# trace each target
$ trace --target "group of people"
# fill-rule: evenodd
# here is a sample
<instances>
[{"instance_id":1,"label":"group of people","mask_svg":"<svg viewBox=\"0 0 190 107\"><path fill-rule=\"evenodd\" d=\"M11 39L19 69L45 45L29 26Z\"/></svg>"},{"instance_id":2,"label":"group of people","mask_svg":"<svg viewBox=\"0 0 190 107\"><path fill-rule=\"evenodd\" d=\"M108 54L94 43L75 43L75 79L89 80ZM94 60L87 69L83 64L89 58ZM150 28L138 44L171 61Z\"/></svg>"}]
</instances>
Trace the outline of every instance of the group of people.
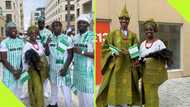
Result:
<instances>
[{"instance_id":1,"label":"group of people","mask_svg":"<svg viewBox=\"0 0 190 107\"><path fill-rule=\"evenodd\" d=\"M79 107L93 107L94 103L94 52L94 33L88 30L91 20L88 14L83 14L77 18L77 25L78 33L72 37L62 33L62 23L59 21L54 21L51 25L51 30L45 29L45 17L38 17L38 26L30 26L27 31L27 39L22 39L18 36L15 22L9 22L6 27L6 38L1 41L0 47L1 61L3 65L3 81L6 86L20 99L24 99L22 88L25 83L28 83L29 105L31 107L45 107L45 101L44 97L47 90L49 90L46 87L48 79L50 81L51 89L50 104L47 105L47 107L58 107L59 95L58 90L60 89L64 96L64 107L72 107L72 92L71 88L73 87L76 89L79 101ZM74 65L72 70L71 65Z\"/></svg>"},{"instance_id":2,"label":"group of people","mask_svg":"<svg viewBox=\"0 0 190 107\"><path fill-rule=\"evenodd\" d=\"M51 30L45 29L45 18L41 17L38 18L38 26L30 26L27 31L27 35L28 39L20 39L17 33L16 24L12 22L7 24L6 33L6 37L2 42L1 40L0 49L1 61L4 67L3 70L3 81L6 86L15 93L16 96L21 99L24 98L22 92L23 84L27 82L28 84L28 92L31 107L44 107L45 105L44 97L48 89L46 88L47 80L49 80L51 85L51 89L50 104L46 107L58 107L59 95L58 90L60 89L64 96L64 107L72 107L72 86L76 89L79 101L79 107L94 107L94 43L94 33L88 30L91 21L88 15L83 14L77 18L77 27L78 33L72 37L68 30L67 34L62 33L62 23L59 21L54 21L51 25ZM138 40L137 35L128 29L130 18L126 7L123 7L119 19L121 28L111 32L107 37L102 47L101 62L101 70L103 77L101 85L97 94L96 103L96 107L126 107L136 105L144 105L144 107L159 107L159 103L158 88L163 82L167 80L167 64L172 62L172 53L156 35L158 28L157 24L153 19L145 21L143 25L145 39L140 45Z\"/></svg>"},{"instance_id":3,"label":"group of people","mask_svg":"<svg viewBox=\"0 0 190 107\"><path fill-rule=\"evenodd\" d=\"M144 105L144 107L159 107L159 103L158 88L163 82L167 80L167 63L172 63L172 52L168 49L167 49L165 45L156 35L158 31L158 27L156 22L152 19L145 21L143 25L145 39L140 45L136 35L136 34L129 30L128 27L130 19L126 6L122 9L120 16L119 15L120 28L111 32L107 37L102 47L101 66L101 70L103 77L103 79L97 95L96 102L96 107L131 107L134 105Z\"/></svg>"}]
</instances>

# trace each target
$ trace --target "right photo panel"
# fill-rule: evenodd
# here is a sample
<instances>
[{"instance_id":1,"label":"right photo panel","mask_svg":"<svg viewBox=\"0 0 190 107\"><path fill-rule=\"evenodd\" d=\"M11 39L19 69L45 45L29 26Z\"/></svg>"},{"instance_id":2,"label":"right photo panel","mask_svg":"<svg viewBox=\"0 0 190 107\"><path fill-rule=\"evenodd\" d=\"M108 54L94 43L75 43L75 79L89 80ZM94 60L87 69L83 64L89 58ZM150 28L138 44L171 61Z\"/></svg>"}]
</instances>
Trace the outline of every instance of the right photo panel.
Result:
<instances>
[{"instance_id":1,"label":"right photo panel","mask_svg":"<svg viewBox=\"0 0 190 107\"><path fill-rule=\"evenodd\" d=\"M169 4L167 0L96 0L96 88L95 103L96 107L190 107L190 101L188 100L190 97L190 80L189 63L190 52L188 48L189 44L190 23Z\"/></svg>"}]
</instances>

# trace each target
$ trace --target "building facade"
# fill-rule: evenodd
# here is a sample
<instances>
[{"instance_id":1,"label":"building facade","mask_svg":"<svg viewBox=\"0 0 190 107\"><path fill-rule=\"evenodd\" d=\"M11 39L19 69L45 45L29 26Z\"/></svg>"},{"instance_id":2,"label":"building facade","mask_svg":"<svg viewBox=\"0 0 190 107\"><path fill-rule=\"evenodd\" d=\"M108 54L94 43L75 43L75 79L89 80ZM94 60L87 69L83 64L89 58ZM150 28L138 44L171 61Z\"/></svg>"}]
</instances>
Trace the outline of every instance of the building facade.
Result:
<instances>
[{"instance_id":1,"label":"building facade","mask_svg":"<svg viewBox=\"0 0 190 107\"><path fill-rule=\"evenodd\" d=\"M179 15L167 2L168 1L160 0L121 0L117 2L114 1L116 0L97 0L97 5L96 3L97 9L97 21L96 19L97 25L101 25L99 26L100 28L102 24L104 24L108 25L108 29L112 30L114 29L118 29L120 25L119 24L118 16L119 16L121 10L124 6L126 4L131 19L130 22L129 29L137 33L138 36L141 42L144 38L143 34L142 23L146 20L152 18L157 22L158 22L159 31L160 32L156 35L163 40L167 47L171 49L173 51L174 61L174 65L170 66L168 70L169 78L174 78L186 76L190 76L190 65L189 67L190 62L189 57L190 59L190 50L188 49L190 38L189 33L190 35L190 24L185 21L182 16Z\"/></svg>"},{"instance_id":2,"label":"building facade","mask_svg":"<svg viewBox=\"0 0 190 107\"><path fill-rule=\"evenodd\" d=\"M30 25L37 25L37 18L41 16L41 17L45 17L45 8L43 7L39 7L41 8L35 8L37 9L31 12Z\"/></svg>"},{"instance_id":3,"label":"building facade","mask_svg":"<svg viewBox=\"0 0 190 107\"><path fill-rule=\"evenodd\" d=\"M89 14L91 18L92 19L93 19L94 13L93 8L93 4L92 6L93 2L92 0L76 0L75 7L76 7L75 12L76 17L80 16L82 14ZM93 30L93 21L91 21L90 28L90 30Z\"/></svg>"},{"instance_id":4,"label":"building facade","mask_svg":"<svg viewBox=\"0 0 190 107\"><path fill-rule=\"evenodd\" d=\"M47 0L47 2L45 10L46 25L51 25L52 22L56 20L61 22L63 26L63 30L65 30L67 28L68 20L69 22L68 17L68 1L66 0ZM75 23L76 16L75 15L75 5L76 1L74 0L70 0L70 27L74 27Z\"/></svg>"},{"instance_id":5,"label":"building facade","mask_svg":"<svg viewBox=\"0 0 190 107\"><path fill-rule=\"evenodd\" d=\"M0 6L2 10L2 15L5 16L5 20L7 24L9 21L12 21L16 23L17 24L17 28L19 32L20 31L22 32L24 28L24 22L23 7L23 0L2 0L0 1L1 5Z\"/></svg>"},{"instance_id":6,"label":"building facade","mask_svg":"<svg viewBox=\"0 0 190 107\"><path fill-rule=\"evenodd\" d=\"M5 38L5 17L1 15L0 16L0 42L4 36Z\"/></svg>"}]
</instances>

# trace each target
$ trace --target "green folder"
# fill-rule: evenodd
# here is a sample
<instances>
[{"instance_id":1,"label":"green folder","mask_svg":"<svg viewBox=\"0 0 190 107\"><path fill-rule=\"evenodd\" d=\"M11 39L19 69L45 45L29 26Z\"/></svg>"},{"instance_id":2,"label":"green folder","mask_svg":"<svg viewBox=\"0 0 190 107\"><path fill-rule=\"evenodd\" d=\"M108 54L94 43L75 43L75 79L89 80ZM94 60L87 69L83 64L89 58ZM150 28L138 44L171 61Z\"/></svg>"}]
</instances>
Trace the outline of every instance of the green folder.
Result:
<instances>
[{"instance_id":1,"label":"green folder","mask_svg":"<svg viewBox=\"0 0 190 107\"><path fill-rule=\"evenodd\" d=\"M135 44L134 45L128 48L128 49L131 59L138 58L140 55L139 48L138 50L138 46L139 45Z\"/></svg>"},{"instance_id":2,"label":"green folder","mask_svg":"<svg viewBox=\"0 0 190 107\"><path fill-rule=\"evenodd\" d=\"M24 84L28 79L29 81L30 77L27 71L26 71L22 73L20 79L22 84Z\"/></svg>"}]
</instances>

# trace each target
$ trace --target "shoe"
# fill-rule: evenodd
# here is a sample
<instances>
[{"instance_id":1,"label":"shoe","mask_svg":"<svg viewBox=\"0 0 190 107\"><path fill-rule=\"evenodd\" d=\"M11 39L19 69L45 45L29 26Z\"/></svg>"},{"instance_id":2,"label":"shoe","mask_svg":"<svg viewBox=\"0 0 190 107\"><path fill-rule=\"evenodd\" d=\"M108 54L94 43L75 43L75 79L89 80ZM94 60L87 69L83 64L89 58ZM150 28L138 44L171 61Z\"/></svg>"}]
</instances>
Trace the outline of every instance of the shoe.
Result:
<instances>
[{"instance_id":1,"label":"shoe","mask_svg":"<svg viewBox=\"0 0 190 107\"><path fill-rule=\"evenodd\" d=\"M49 105L46 107L58 107L58 106L57 102L55 105Z\"/></svg>"},{"instance_id":2,"label":"shoe","mask_svg":"<svg viewBox=\"0 0 190 107\"><path fill-rule=\"evenodd\" d=\"M57 102L55 106L54 104L54 107L58 107L58 106Z\"/></svg>"}]
</instances>

